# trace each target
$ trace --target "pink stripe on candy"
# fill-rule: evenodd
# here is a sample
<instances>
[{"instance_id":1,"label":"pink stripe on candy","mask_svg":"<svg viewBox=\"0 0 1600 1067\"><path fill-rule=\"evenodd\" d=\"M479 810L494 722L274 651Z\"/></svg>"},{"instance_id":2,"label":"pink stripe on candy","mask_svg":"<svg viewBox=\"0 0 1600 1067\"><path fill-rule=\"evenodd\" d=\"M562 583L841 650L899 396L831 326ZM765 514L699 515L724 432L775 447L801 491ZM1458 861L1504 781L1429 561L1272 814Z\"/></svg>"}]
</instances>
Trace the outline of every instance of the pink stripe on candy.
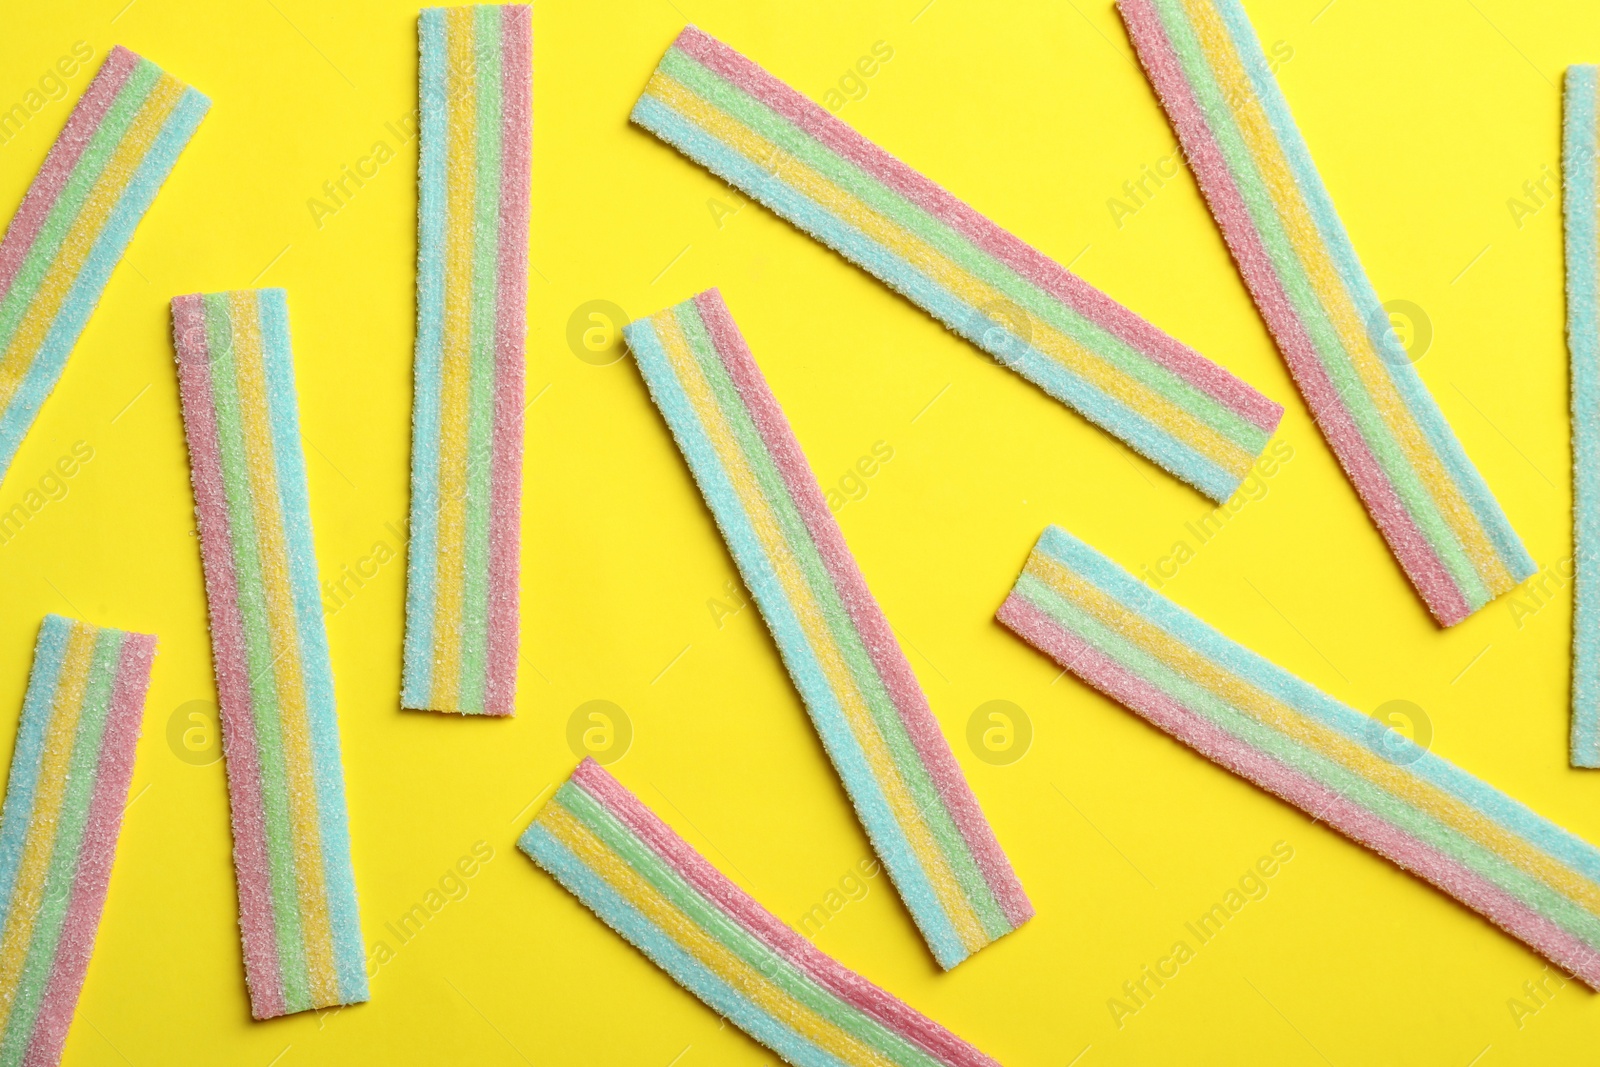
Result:
<instances>
[{"instance_id":1,"label":"pink stripe on candy","mask_svg":"<svg viewBox=\"0 0 1600 1067\"><path fill-rule=\"evenodd\" d=\"M805 524L922 762L1013 929L1034 916L1033 908L981 810L932 715L925 696L829 510L805 456L717 289L710 289L693 298L720 357L752 417Z\"/></svg>"},{"instance_id":2,"label":"pink stripe on candy","mask_svg":"<svg viewBox=\"0 0 1600 1067\"><path fill-rule=\"evenodd\" d=\"M725 877L590 757L583 760L570 779L621 821L702 894L751 933L790 960L823 987L903 1037L955 1067L997 1067L995 1062L928 1018L813 947Z\"/></svg>"},{"instance_id":3,"label":"pink stripe on candy","mask_svg":"<svg viewBox=\"0 0 1600 1067\"><path fill-rule=\"evenodd\" d=\"M1043 291L1049 293L1267 433L1273 432L1282 416L1282 407L1157 328L1002 228L941 187L921 175L735 51L690 25L675 39L674 46L811 135L815 139L947 225Z\"/></svg>"},{"instance_id":4,"label":"pink stripe on candy","mask_svg":"<svg viewBox=\"0 0 1600 1067\"><path fill-rule=\"evenodd\" d=\"M270 891L262 783L237 582L231 551L232 542L220 456L202 297L193 295L175 298L172 303L185 428L189 448L211 622L226 767L230 793L240 918L253 1016L260 1020L286 1013L276 942L276 926Z\"/></svg>"},{"instance_id":5,"label":"pink stripe on candy","mask_svg":"<svg viewBox=\"0 0 1600 1067\"><path fill-rule=\"evenodd\" d=\"M1118 7L1158 95L1184 147L1187 158L1229 248L1314 417L1407 576L1442 625L1449 626L1466 619L1472 609L1397 494L1339 396L1273 268L1254 223L1228 169L1202 109L1191 94L1178 59L1152 6L1145 0L1122 0Z\"/></svg>"},{"instance_id":6,"label":"pink stripe on candy","mask_svg":"<svg viewBox=\"0 0 1600 1067\"><path fill-rule=\"evenodd\" d=\"M1208 758L1318 818L1480 913L1595 989L1600 989L1600 953L1457 861L1332 790L1219 729L1066 630L1020 594L1012 593L996 615L1000 621L1093 686Z\"/></svg>"},{"instance_id":7,"label":"pink stripe on candy","mask_svg":"<svg viewBox=\"0 0 1600 1067\"><path fill-rule=\"evenodd\" d=\"M7 293L38 233L71 176L73 170L119 92L140 61L138 56L120 45L113 48L64 125L0 243L0 295Z\"/></svg>"},{"instance_id":8,"label":"pink stripe on candy","mask_svg":"<svg viewBox=\"0 0 1600 1067\"><path fill-rule=\"evenodd\" d=\"M498 715L513 714L518 648L519 563L523 445L524 355L531 146L531 8L509 4L502 8L503 78L501 201L497 274L496 351L488 606L489 621L485 712Z\"/></svg>"},{"instance_id":9,"label":"pink stripe on candy","mask_svg":"<svg viewBox=\"0 0 1600 1067\"><path fill-rule=\"evenodd\" d=\"M124 639L101 744L90 808L79 850L79 860L57 949L23 1063L51 1067L58 1063L82 988L104 906L131 779L156 641L153 636L129 633Z\"/></svg>"}]
</instances>

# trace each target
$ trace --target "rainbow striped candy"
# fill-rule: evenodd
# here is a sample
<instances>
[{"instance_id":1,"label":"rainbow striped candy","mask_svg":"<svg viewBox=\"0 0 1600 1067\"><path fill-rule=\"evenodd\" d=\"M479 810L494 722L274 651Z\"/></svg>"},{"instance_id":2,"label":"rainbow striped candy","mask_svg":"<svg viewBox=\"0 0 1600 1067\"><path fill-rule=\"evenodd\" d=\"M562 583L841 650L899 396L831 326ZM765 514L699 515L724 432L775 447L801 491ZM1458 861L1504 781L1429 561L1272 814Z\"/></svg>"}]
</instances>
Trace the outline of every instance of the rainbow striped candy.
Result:
<instances>
[{"instance_id":1,"label":"rainbow striped candy","mask_svg":"<svg viewBox=\"0 0 1600 1067\"><path fill-rule=\"evenodd\" d=\"M1591 986L1600 989L1600 851L1442 758L1427 752L1385 725L1337 701L1215 631L1058 527L1044 532L998 616L1003 623L1087 682L1222 766L1250 780L1457 898Z\"/></svg>"},{"instance_id":2,"label":"rainbow striped candy","mask_svg":"<svg viewBox=\"0 0 1600 1067\"><path fill-rule=\"evenodd\" d=\"M1169 471L1219 502L1229 498L1265 448L1283 408L1099 292L882 150L741 55L695 28L688 26L668 50L633 110L632 120L899 291L951 329Z\"/></svg>"},{"instance_id":3,"label":"rainbow striped candy","mask_svg":"<svg viewBox=\"0 0 1600 1067\"><path fill-rule=\"evenodd\" d=\"M545 806L520 839L520 847L603 920L688 990L787 1062L806 1067L837 1067L841 1064L994 1067L994 1061L909 1006L823 954L725 877L592 759L585 759Z\"/></svg>"},{"instance_id":4,"label":"rainbow striped candy","mask_svg":"<svg viewBox=\"0 0 1600 1067\"><path fill-rule=\"evenodd\" d=\"M48 615L39 633L0 819L0 1065L26 1064L47 1067L58 1063L86 973L103 909L131 779L157 638Z\"/></svg>"},{"instance_id":5,"label":"rainbow striped candy","mask_svg":"<svg viewBox=\"0 0 1600 1067\"><path fill-rule=\"evenodd\" d=\"M783 414L717 291L712 290L625 328L626 339L733 552L870 837L939 963L947 968L1024 923L1034 912L960 771L887 620L869 591Z\"/></svg>"},{"instance_id":6,"label":"rainbow striped candy","mask_svg":"<svg viewBox=\"0 0 1600 1067\"><path fill-rule=\"evenodd\" d=\"M1569 67L1565 77L1563 174L1569 351L1571 362L1571 397L1574 468L1574 596L1571 763L1580 767L1600 767L1600 225L1597 221L1600 160L1600 68L1590 64Z\"/></svg>"},{"instance_id":7,"label":"rainbow striped candy","mask_svg":"<svg viewBox=\"0 0 1600 1067\"><path fill-rule=\"evenodd\" d=\"M366 1001L368 994L352 867L331 666L318 586L296 399L285 293L279 288L177 297L172 303L181 395L199 523L230 794L246 973L255 1018L267 1018L314 1008Z\"/></svg>"},{"instance_id":8,"label":"rainbow striped candy","mask_svg":"<svg viewBox=\"0 0 1600 1067\"><path fill-rule=\"evenodd\" d=\"M402 703L408 708L495 715L513 714L517 665L525 326L531 154L531 8L525 5L424 8L420 18L420 199L412 489Z\"/></svg>"},{"instance_id":9,"label":"rainbow striped candy","mask_svg":"<svg viewBox=\"0 0 1600 1067\"><path fill-rule=\"evenodd\" d=\"M142 217L210 105L208 99L120 45L112 50L67 121L0 243L0 478L4 475L39 410L61 376L66 361Z\"/></svg>"},{"instance_id":10,"label":"rainbow striped candy","mask_svg":"<svg viewBox=\"0 0 1600 1067\"><path fill-rule=\"evenodd\" d=\"M1238 0L1118 0L1120 13L1248 286L1324 434L1411 581L1441 625L1453 625L1535 572L1534 564L1412 366L1343 228Z\"/></svg>"}]
</instances>

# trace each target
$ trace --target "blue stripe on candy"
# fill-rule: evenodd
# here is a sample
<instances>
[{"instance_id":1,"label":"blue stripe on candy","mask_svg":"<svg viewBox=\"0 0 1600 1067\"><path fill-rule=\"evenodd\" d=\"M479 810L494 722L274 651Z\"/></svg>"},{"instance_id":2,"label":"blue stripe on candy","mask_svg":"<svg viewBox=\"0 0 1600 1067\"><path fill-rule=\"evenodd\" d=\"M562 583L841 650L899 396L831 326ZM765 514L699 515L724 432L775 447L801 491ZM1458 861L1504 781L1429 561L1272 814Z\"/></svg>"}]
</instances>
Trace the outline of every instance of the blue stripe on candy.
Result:
<instances>
[{"instance_id":1,"label":"blue stripe on candy","mask_svg":"<svg viewBox=\"0 0 1600 1067\"><path fill-rule=\"evenodd\" d=\"M58 382L67 359L100 298L115 266L119 263L136 228L209 107L209 100L194 89L186 89L142 160L96 238L90 252L7 409L0 416L0 477L4 474L43 403Z\"/></svg>"},{"instance_id":2,"label":"blue stripe on candy","mask_svg":"<svg viewBox=\"0 0 1600 1067\"><path fill-rule=\"evenodd\" d=\"M693 406L677 378L651 322L647 318L624 327L624 335L650 391L687 460L694 477L729 545L744 581L756 599L817 728L878 853L939 962L948 969L969 955L894 816L811 646L741 502Z\"/></svg>"},{"instance_id":3,"label":"blue stripe on candy","mask_svg":"<svg viewBox=\"0 0 1600 1067\"><path fill-rule=\"evenodd\" d=\"M1562 165L1567 283L1568 341L1571 364L1571 415L1574 462L1574 542L1575 592L1572 689L1571 764L1581 767L1600 767L1600 276L1600 249L1597 245L1597 171L1596 114L1600 72L1594 65L1574 65L1566 71Z\"/></svg>"},{"instance_id":4,"label":"blue stripe on candy","mask_svg":"<svg viewBox=\"0 0 1600 1067\"><path fill-rule=\"evenodd\" d=\"M1537 569L1486 483L1468 457L1392 331L1388 316L1358 257L1268 64L1252 25L1238 0L1212 0L1272 127L1341 278L1381 357L1381 363L1429 442L1449 472L1515 580L1521 581Z\"/></svg>"},{"instance_id":5,"label":"blue stripe on candy","mask_svg":"<svg viewBox=\"0 0 1600 1067\"><path fill-rule=\"evenodd\" d=\"M1223 635L1175 603L1144 586L1116 564L1059 527L1051 525L1041 537L1039 548L1129 608L1249 683L1383 757L1394 758L1398 737L1374 728L1374 720L1345 705ZM1543 850L1547 854L1592 881L1600 882L1600 851L1525 806L1440 757L1411 748L1405 758L1415 758L1408 769Z\"/></svg>"},{"instance_id":6,"label":"blue stripe on candy","mask_svg":"<svg viewBox=\"0 0 1600 1067\"><path fill-rule=\"evenodd\" d=\"M825 209L765 169L741 155L648 94L637 101L630 118L718 176L748 194L907 297L953 331L1154 462L1217 501L1226 501L1243 479L1231 475L1179 439L1029 345L999 323L963 301L890 250Z\"/></svg>"},{"instance_id":7,"label":"blue stripe on candy","mask_svg":"<svg viewBox=\"0 0 1600 1067\"><path fill-rule=\"evenodd\" d=\"M46 616L38 636L9 776L7 781L4 808L0 815L0 929L5 928L23 848L30 823L47 728L54 715L54 702L73 622L61 616L52 614Z\"/></svg>"},{"instance_id":8,"label":"blue stripe on candy","mask_svg":"<svg viewBox=\"0 0 1600 1067\"><path fill-rule=\"evenodd\" d=\"M272 433L279 506L287 552L309 726L325 882L342 1002L351 1003L367 1000L368 992L351 857L347 812L330 656L320 596L298 415L290 333L285 291L276 287L255 292L261 327L264 374Z\"/></svg>"},{"instance_id":9,"label":"blue stripe on candy","mask_svg":"<svg viewBox=\"0 0 1600 1067\"><path fill-rule=\"evenodd\" d=\"M800 1067L847 1067L842 1062L784 1024L715 975L627 901L559 841L535 821L519 839L518 846L614 930L691 993L787 1061Z\"/></svg>"},{"instance_id":10,"label":"blue stripe on candy","mask_svg":"<svg viewBox=\"0 0 1600 1067\"><path fill-rule=\"evenodd\" d=\"M445 10L424 8L419 19L420 51L419 93L421 117L419 175L417 332L413 405L412 491L408 554L407 617L404 644L402 703L408 708L427 708L431 705L437 561L438 467L442 381L442 330L444 311L443 257L445 241L447 130Z\"/></svg>"}]
</instances>

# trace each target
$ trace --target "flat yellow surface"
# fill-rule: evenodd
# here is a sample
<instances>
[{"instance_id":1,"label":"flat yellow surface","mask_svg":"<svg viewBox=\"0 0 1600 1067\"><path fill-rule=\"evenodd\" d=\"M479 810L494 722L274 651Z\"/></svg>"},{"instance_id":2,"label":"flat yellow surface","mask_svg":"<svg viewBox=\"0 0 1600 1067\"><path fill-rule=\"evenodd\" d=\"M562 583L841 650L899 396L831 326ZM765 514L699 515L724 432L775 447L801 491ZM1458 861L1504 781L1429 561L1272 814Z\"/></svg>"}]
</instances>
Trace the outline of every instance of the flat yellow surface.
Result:
<instances>
[{"instance_id":1,"label":"flat yellow surface","mask_svg":"<svg viewBox=\"0 0 1600 1067\"><path fill-rule=\"evenodd\" d=\"M1569 467L1558 173L1560 72L1600 56L1600 13L1588 2L1256 0L1247 3L1311 149L1379 293L1410 315L1401 332L1430 339L1417 367L1547 576L1447 633L1434 628L1307 415L1186 171L1128 192L1148 171L1173 175L1171 134L1107 0L1012 5L955 0L754 5L743 0L544 1L535 9L535 132L521 683L514 721L475 721L399 711L415 232L415 6L376 2L109 0L40 4L4 0L0 100L37 111L0 146L0 214L16 205L89 76L47 77L74 45L127 45L208 94L215 105L138 232L62 379L0 488L0 511L27 502L30 519L0 544L0 758L7 759L39 619L57 611L162 637L109 904L64 1060L69 1064L766 1064L774 1058L675 986L513 848L537 798L575 764L574 745L612 743L613 773L778 916L807 926L819 946L1010 1065L1196 1062L1501 1064L1593 1056L1600 1002L1471 912L1184 748L1069 678L991 620L1036 534L1056 521L1134 570L1167 571L1163 591L1225 632L1357 708L1417 724L1434 749L1590 840L1600 841L1600 777L1567 769ZM321 578L344 583L328 602L364 940L383 962L365 1007L258 1024L249 1021L236 922L224 775L207 718L215 697L166 303L175 294L255 285L288 289ZM659 54L689 18L819 101L836 88L840 117L1093 283L1285 404L1286 461L1201 542L1211 505L805 236L625 122ZM639 316L719 285L791 420L978 796L1039 911L1035 921L947 975L939 973L885 878L853 878L869 848L727 553L629 359L613 361L593 300ZM1185 931L1277 845L1293 856L1207 945ZM1132 1015L1107 1004L1183 939L1195 954ZM377 173L330 211L325 187L358 166ZM45 477L76 446L93 456L65 483ZM849 74L881 41L893 52L870 78ZM492 856L467 880L450 874L475 849ZM991 706L1011 702L1015 757Z\"/></svg>"}]
</instances>

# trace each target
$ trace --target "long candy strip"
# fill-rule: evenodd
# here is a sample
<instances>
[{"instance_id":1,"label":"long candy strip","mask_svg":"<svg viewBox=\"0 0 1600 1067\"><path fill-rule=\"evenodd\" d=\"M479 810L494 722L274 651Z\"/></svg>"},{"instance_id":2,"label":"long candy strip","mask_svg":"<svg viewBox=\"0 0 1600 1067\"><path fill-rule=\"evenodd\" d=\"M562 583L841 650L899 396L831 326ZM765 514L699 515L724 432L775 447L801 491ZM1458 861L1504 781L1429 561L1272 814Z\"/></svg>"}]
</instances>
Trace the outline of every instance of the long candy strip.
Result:
<instances>
[{"instance_id":1,"label":"long candy strip","mask_svg":"<svg viewBox=\"0 0 1600 1067\"><path fill-rule=\"evenodd\" d=\"M1598 990L1600 974L1600 851L1478 779L1228 639L1056 526L1044 532L998 617L1006 625L1087 682L1209 758L1327 823L1466 904Z\"/></svg>"},{"instance_id":2,"label":"long candy strip","mask_svg":"<svg viewBox=\"0 0 1600 1067\"><path fill-rule=\"evenodd\" d=\"M66 361L140 221L210 104L205 97L120 45L111 51L58 137L0 243L0 478L5 474L23 438L61 374Z\"/></svg>"},{"instance_id":3,"label":"long candy strip","mask_svg":"<svg viewBox=\"0 0 1600 1067\"><path fill-rule=\"evenodd\" d=\"M702 1001L789 1063L808 1067L838 1067L842 1064L991 1067L994 1061L888 993L823 954L725 877L593 760L586 758L543 808L518 841L521 848L605 922Z\"/></svg>"},{"instance_id":4,"label":"long candy strip","mask_svg":"<svg viewBox=\"0 0 1600 1067\"><path fill-rule=\"evenodd\" d=\"M1033 911L951 752L886 618L869 591L786 420L717 291L711 290L624 329L651 393L678 441L880 857L940 964L948 968L1028 920Z\"/></svg>"},{"instance_id":5,"label":"long candy strip","mask_svg":"<svg viewBox=\"0 0 1600 1067\"><path fill-rule=\"evenodd\" d=\"M673 42L633 110L631 119L899 291L954 331L1218 502L1229 498L1260 454L1282 414L1281 407L1134 314L909 168L747 59L691 26Z\"/></svg>"},{"instance_id":6,"label":"long candy strip","mask_svg":"<svg viewBox=\"0 0 1600 1067\"><path fill-rule=\"evenodd\" d=\"M258 1018L367 1000L367 985L351 859L332 674L317 579L284 291L267 289L177 297L172 304L182 402L199 522L228 777L245 962L253 1014Z\"/></svg>"},{"instance_id":7,"label":"long candy strip","mask_svg":"<svg viewBox=\"0 0 1600 1067\"><path fill-rule=\"evenodd\" d=\"M1441 625L1454 625L1534 572L1534 564L1410 363L1332 205L1242 8L1236 0L1119 0L1118 8L1243 276L1318 423L1405 572Z\"/></svg>"},{"instance_id":8,"label":"long candy strip","mask_svg":"<svg viewBox=\"0 0 1600 1067\"><path fill-rule=\"evenodd\" d=\"M507 716L513 712L518 652L518 589L523 431L524 355L531 154L531 7L524 5L424 8L420 18L420 197L412 487L402 703L408 708Z\"/></svg>"},{"instance_id":9,"label":"long candy strip","mask_svg":"<svg viewBox=\"0 0 1600 1067\"><path fill-rule=\"evenodd\" d=\"M0 1065L26 1064L47 1067L58 1063L93 950L129 789L157 638L87 624L49 614L39 632L0 823Z\"/></svg>"},{"instance_id":10,"label":"long candy strip","mask_svg":"<svg viewBox=\"0 0 1600 1067\"><path fill-rule=\"evenodd\" d=\"M1597 134L1600 67L1577 64L1567 69L1565 83L1563 173L1569 352L1571 363L1571 403L1574 467L1574 549L1575 587L1570 761L1575 767L1600 767L1600 229L1597 225L1599 139Z\"/></svg>"}]
</instances>

